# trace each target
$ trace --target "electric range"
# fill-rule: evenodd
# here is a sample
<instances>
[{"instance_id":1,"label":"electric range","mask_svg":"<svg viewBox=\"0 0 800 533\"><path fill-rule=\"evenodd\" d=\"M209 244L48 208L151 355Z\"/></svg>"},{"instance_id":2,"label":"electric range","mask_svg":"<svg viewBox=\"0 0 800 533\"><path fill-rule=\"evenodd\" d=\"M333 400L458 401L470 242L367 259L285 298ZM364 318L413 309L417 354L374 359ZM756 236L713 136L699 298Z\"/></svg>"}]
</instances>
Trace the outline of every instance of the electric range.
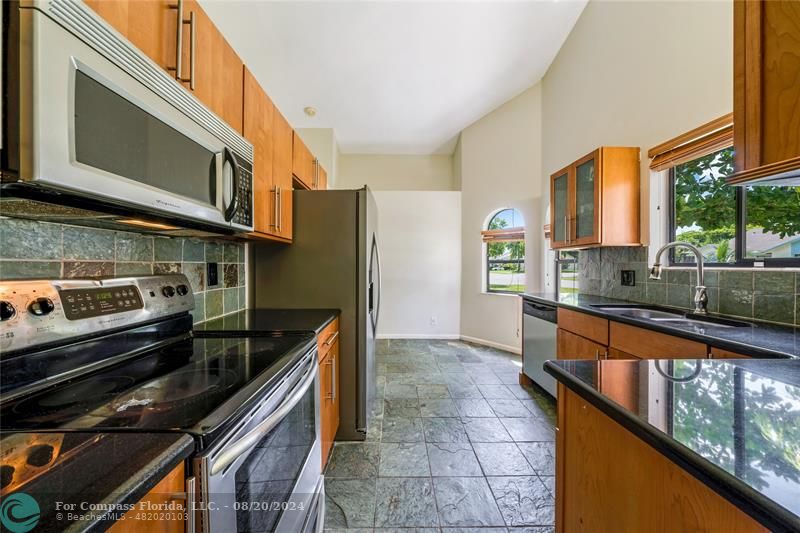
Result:
<instances>
[{"instance_id":1,"label":"electric range","mask_svg":"<svg viewBox=\"0 0 800 533\"><path fill-rule=\"evenodd\" d=\"M324 513L319 425L319 384L315 337L312 333L259 331L237 332L193 332L191 312L195 302L187 278L180 274L128 278L5 282L0 285L0 432L180 432L192 435L197 445L186 486L195 490L196 511L190 514L190 531L299 531L320 529Z\"/></svg>"}]
</instances>

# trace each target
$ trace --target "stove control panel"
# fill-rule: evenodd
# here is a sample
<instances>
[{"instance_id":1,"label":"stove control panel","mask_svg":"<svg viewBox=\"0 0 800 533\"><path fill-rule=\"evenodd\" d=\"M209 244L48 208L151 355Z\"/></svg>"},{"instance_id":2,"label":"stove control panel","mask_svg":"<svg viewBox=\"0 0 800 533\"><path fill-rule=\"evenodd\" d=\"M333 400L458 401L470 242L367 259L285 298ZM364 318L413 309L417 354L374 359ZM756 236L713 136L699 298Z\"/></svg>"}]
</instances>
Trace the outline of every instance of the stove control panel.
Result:
<instances>
[{"instance_id":1,"label":"stove control panel","mask_svg":"<svg viewBox=\"0 0 800 533\"><path fill-rule=\"evenodd\" d=\"M41 345L67 341L82 336L135 325L142 322L188 312L194 308L194 299L188 279L182 273L154 276L96 279L1 281L0 286L0 355Z\"/></svg>"},{"instance_id":2,"label":"stove control panel","mask_svg":"<svg viewBox=\"0 0 800 533\"><path fill-rule=\"evenodd\" d=\"M60 291L62 303L66 317L71 320L86 318L139 309L145 307L137 287L132 285L118 287L79 289L69 289Z\"/></svg>"}]
</instances>

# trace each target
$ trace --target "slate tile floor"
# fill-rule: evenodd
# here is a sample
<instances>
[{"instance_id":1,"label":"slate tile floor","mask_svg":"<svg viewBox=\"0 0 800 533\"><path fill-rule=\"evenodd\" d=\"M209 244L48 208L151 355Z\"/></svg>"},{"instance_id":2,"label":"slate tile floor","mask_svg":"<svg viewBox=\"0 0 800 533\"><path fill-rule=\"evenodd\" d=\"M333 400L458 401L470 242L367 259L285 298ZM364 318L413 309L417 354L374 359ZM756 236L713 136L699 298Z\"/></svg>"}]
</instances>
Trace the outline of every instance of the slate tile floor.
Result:
<instances>
[{"instance_id":1,"label":"slate tile floor","mask_svg":"<svg viewBox=\"0 0 800 533\"><path fill-rule=\"evenodd\" d=\"M519 356L494 349L456 341L430 340L378 340L377 354L378 376L376 401L373 410L373 421L366 442L336 442L326 473L326 532L548 533L554 532L554 441L555 405L551 398L518 385Z\"/></svg>"}]
</instances>

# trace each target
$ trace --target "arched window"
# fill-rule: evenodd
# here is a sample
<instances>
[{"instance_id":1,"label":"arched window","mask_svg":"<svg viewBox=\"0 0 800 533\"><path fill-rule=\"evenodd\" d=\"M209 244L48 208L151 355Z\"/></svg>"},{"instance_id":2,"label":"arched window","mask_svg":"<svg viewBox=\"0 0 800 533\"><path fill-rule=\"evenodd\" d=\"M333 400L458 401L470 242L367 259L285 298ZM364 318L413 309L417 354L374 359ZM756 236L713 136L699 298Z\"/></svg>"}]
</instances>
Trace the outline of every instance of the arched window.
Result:
<instances>
[{"instance_id":1,"label":"arched window","mask_svg":"<svg viewBox=\"0 0 800 533\"><path fill-rule=\"evenodd\" d=\"M522 216L516 209L506 208L498 211L490 217L485 229L481 232L486 258L486 291L501 293L523 293L526 287L525 274L525 236L524 221Z\"/></svg>"}]
</instances>

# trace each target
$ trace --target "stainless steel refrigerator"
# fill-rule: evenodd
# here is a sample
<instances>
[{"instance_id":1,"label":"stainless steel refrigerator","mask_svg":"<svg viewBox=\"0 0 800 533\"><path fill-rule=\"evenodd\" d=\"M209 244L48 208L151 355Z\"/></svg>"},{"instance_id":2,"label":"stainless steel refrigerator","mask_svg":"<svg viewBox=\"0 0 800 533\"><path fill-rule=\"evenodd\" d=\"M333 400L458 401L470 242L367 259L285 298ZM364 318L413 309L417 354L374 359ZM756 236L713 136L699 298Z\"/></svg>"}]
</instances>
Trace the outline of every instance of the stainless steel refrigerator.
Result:
<instances>
[{"instance_id":1,"label":"stainless steel refrigerator","mask_svg":"<svg viewBox=\"0 0 800 533\"><path fill-rule=\"evenodd\" d=\"M250 286L254 308L336 308L340 310L340 424L336 440L364 440L369 423L369 413L376 391L375 336L380 310L380 264L377 233L377 214L375 201L368 187L359 190L293 191L293 242L289 245L262 243L253 245Z\"/></svg>"}]
</instances>

